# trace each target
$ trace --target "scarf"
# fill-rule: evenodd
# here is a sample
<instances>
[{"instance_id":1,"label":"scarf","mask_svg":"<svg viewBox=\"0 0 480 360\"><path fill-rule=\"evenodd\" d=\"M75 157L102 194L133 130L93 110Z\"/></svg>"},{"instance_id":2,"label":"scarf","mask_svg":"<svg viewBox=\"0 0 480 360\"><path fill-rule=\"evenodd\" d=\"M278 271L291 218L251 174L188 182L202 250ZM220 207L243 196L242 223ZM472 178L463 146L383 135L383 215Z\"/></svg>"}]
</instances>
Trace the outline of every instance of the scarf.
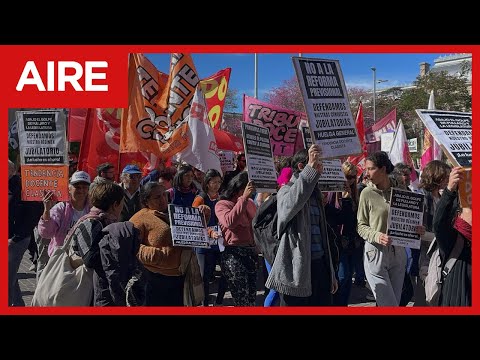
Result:
<instances>
[{"instance_id":1,"label":"scarf","mask_svg":"<svg viewBox=\"0 0 480 360\"><path fill-rule=\"evenodd\" d=\"M454 228L464 236L467 240L471 241L472 239L472 226L469 224L459 216L457 216L453 225Z\"/></svg>"}]
</instances>

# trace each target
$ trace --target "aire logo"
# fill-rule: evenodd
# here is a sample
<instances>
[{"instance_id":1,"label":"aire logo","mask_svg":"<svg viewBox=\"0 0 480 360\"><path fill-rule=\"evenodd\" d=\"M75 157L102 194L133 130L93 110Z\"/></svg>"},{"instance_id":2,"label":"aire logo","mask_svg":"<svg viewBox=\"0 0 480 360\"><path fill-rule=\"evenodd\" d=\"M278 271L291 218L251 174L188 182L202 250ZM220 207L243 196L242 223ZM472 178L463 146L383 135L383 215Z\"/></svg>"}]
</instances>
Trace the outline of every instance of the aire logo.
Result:
<instances>
[{"instance_id":1,"label":"aire logo","mask_svg":"<svg viewBox=\"0 0 480 360\"><path fill-rule=\"evenodd\" d=\"M45 74L45 65L42 64L43 67L37 68L35 61L27 61L15 89L20 92L27 86L36 86L39 91L65 91L67 83L71 84L74 90L81 92L85 91L100 92L108 91L107 77L106 70L108 67L108 61L85 61L84 64L74 61L47 61L46 68L46 78L42 78L40 74L39 69Z\"/></svg>"}]
</instances>

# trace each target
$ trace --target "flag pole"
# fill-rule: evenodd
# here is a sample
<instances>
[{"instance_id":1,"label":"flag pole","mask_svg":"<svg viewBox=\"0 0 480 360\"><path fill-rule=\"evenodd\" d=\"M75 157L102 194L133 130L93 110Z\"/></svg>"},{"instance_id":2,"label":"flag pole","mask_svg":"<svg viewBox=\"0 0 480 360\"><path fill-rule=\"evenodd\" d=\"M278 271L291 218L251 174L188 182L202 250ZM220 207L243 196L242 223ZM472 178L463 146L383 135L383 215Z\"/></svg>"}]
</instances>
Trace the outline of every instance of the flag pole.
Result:
<instances>
[{"instance_id":1,"label":"flag pole","mask_svg":"<svg viewBox=\"0 0 480 360\"><path fill-rule=\"evenodd\" d=\"M256 52L254 58L255 62L254 69L254 95L255 99L258 99L258 55Z\"/></svg>"}]
</instances>

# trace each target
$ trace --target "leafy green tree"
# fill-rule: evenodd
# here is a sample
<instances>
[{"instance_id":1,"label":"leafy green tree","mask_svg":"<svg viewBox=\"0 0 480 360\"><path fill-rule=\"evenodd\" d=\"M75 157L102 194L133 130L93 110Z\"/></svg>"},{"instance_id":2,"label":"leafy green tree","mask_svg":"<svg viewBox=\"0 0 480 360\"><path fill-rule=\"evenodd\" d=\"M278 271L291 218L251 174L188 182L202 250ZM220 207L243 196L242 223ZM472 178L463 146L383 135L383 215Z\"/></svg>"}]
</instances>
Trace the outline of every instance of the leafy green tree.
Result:
<instances>
[{"instance_id":1,"label":"leafy green tree","mask_svg":"<svg viewBox=\"0 0 480 360\"><path fill-rule=\"evenodd\" d=\"M414 129L418 129L423 126L414 109L427 109L429 98L431 90L434 90L436 109L440 110L455 111L471 111L471 95L469 94L467 80L462 77L458 77L450 75L446 72L430 72L422 77L418 75L413 88L404 90L399 99L397 109L397 117L402 119L405 125L407 136L416 136Z\"/></svg>"}]
</instances>

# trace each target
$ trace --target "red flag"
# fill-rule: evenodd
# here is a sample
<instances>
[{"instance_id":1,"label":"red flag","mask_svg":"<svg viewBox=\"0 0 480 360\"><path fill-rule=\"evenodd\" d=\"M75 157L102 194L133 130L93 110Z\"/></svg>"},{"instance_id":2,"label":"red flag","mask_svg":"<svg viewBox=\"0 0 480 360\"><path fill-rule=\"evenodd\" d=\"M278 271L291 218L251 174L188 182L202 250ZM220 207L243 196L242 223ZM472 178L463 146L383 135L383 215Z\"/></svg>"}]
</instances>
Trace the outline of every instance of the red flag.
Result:
<instances>
[{"instance_id":1,"label":"red flag","mask_svg":"<svg viewBox=\"0 0 480 360\"><path fill-rule=\"evenodd\" d=\"M359 175L363 172L365 167L364 163L367 156L367 151L365 139L364 121L363 114L363 106L361 101L359 105L355 124L356 126L362 150L362 155L352 156L348 157L347 160L357 166L357 174Z\"/></svg>"},{"instance_id":2,"label":"red flag","mask_svg":"<svg viewBox=\"0 0 480 360\"><path fill-rule=\"evenodd\" d=\"M88 112L88 108L69 108L68 125L68 142L79 142L82 140L86 119Z\"/></svg>"},{"instance_id":3,"label":"red flag","mask_svg":"<svg viewBox=\"0 0 480 360\"><path fill-rule=\"evenodd\" d=\"M201 80L200 83L202 90L205 96L205 100L208 108L208 115L210 122L212 128L220 129L221 122L223 117L223 110L226 97L231 70L231 68L227 68L219 71L215 74L207 78Z\"/></svg>"},{"instance_id":4,"label":"red flag","mask_svg":"<svg viewBox=\"0 0 480 360\"><path fill-rule=\"evenodd\" d=\"M381 134L390 131L395 131L397 126L396 113L396 108L395 108L384 117L375 123L372 127L365 129L365 138L368 143L376 142L381 140Z\"/></svg>"},{"instance_id":5,"label":"red flag","mask_svg":"<svg viewBox=\"0 0 480 360\"><path fill-rule=\"evenodd\" d=\"M237 152L243 152L244 150L243 143L242 139L226 131L214 128L214 133L217 144L217 148L220 150L229 150Z\"/></svg>"},{"instance_id":6,"label":"red flag","mask_svg":"<svg viewBox=\"0 0 480 360\"><path fill-rule=\"evenodd\" d=\"M94 179L97 175L96 170L97 166L103 163L108 162L114 165L116 180L118 180L120 172L126 164L133 163L137 165L141 168L147 163L147 159L139 152L122 154L120 162L119 158L120 128L121 109L111 108L112 109L90 108L87 113L86 121L80 151L78 169L85 171Z\"/></svg>"}]
</instances>

